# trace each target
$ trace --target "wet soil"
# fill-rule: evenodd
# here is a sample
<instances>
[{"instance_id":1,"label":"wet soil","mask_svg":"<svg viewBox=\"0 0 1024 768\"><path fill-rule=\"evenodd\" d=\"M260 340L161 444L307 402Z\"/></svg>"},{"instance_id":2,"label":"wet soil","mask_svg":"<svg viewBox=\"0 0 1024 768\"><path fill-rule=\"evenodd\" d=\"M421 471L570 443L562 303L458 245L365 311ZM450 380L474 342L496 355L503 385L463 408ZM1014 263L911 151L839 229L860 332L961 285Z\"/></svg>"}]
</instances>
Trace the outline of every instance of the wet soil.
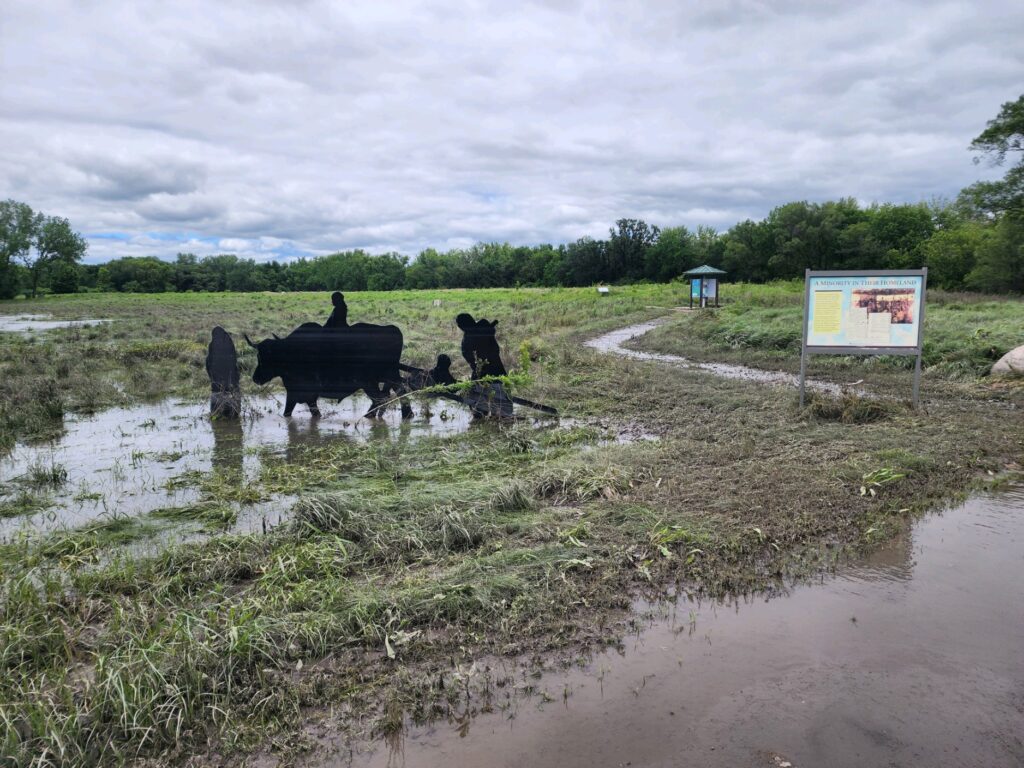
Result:
<instances>
[{"instance_id":1,"label":"wet soil","mask_svg":"<svg viewBox=\"0 0 1024 768\"><path fill-rule=\"evenodd\" d=\"M638 611L649 616L647 627L627 638L620 649L591 657L584 668L534 679L511 661L506 674L518 684L507 686L492 714L409 729L388 748L319 764L421 768L432 766L797 766L1021 766L1024 756L1024 488L1000 494L974 499L955 509L926 517L861 561L846 565L824 583L793 587L787 596L730 603L701 603L681 598L669 609L638 605Z\"/></svg>"}]
</instances>

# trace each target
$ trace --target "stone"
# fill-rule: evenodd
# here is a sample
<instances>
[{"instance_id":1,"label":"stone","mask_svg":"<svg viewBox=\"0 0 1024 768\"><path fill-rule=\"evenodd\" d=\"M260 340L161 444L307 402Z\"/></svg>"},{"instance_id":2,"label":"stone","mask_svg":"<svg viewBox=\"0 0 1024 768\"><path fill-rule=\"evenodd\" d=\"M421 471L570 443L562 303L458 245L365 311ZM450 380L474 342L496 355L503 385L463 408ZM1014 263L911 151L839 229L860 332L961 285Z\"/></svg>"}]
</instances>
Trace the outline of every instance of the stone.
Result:
<instances>
[{"instance_id":1,"label":"stone","mask_svg":"<svg viewBox=\"0 0 1024 768\"><path fill-rule=\"evenodd\" d=\"M1008 352L998 361L993 366L991 370L991 374L1014 375L1024 375L1024 344Z\"/></svg>"}]
</instances>

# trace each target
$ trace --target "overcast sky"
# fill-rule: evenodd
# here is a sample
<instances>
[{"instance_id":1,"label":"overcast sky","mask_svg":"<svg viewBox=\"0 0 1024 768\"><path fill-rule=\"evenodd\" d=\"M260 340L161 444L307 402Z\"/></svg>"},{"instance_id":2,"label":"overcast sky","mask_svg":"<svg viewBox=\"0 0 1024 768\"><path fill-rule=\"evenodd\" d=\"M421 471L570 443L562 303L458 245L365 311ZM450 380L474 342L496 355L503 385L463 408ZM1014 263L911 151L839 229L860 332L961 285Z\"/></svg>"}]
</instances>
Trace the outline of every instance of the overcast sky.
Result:
<instances>
[{"instance_id":1,"label":"overcast sky","mask_svg":"<svg viewBox=\"0 0 1024 768\"><path fill-rule=\"evenodd\" d=\"M745 217L760 218L781 202L853 196L862 201L917 201L954 196L965 184L1000 171L973 165L967 146L1004 103L1024 93L1024 2L641 2L329 2L137 2L2 0L0 7L0 197L21 200L46 213L64 216L89 238L92 263L118 256L232 252L262 260L356 248L407 253L497 240L526 245L604 235L617 217L637 217L661 226L708 224L723 230Z\"/></svg>"}]
</instances>

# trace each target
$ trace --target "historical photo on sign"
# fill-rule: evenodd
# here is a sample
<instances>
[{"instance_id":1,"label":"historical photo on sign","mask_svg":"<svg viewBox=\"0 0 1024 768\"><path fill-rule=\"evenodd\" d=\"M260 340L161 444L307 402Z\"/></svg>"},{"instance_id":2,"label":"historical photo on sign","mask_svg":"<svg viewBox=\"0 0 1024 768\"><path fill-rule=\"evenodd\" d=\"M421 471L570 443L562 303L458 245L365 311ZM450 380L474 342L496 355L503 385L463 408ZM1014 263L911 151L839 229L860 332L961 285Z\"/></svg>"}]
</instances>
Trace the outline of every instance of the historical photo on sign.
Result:
<instances>
[{"instance_id":1,"label":"historical photo on sign","mask_svg":"<svg viewBox=\"0 0 1024 768\"><path fill-rule=\"evenodd\" d=\"M808 346L883 348L912 348L918 345L920 305L923 287L923 278L919 276L880 276L818 277L810 277L807 340Z\"/></svg>"}]
</instances>

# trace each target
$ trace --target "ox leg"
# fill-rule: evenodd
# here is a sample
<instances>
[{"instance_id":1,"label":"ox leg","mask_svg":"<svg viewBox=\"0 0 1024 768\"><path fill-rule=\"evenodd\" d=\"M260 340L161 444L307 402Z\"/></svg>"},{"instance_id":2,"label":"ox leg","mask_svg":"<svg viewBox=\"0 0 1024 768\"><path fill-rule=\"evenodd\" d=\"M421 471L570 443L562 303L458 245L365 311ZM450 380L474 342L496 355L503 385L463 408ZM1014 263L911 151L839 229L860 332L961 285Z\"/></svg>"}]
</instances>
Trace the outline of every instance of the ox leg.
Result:
<instances>
[{"instance_id":1,"label":"ox leg","mask_svg":"<svg viewBox=\"0 0 1024 768\"><path fill-rule=\"evenodd\" d=\"M371 406L365 415L366 418L373 419L377 419L382 417L384 399L381 394L379 385L372 387L364 387L364 391L371 401Z\"/></svg>"},{"instance_id":2,"label":"ox leg","mask_svg":"<svg viewBox=\"0 0 1024 768\"><path fill-rule=\"evenodd\" d=\"M318 397L313 397L305 402L308 406L312 417L317 418L321 417L321 413L318 407Z\"/></svg>"},{"instance_id":3,"label":"ox leg","mask_svg":"<svg viewBox=\"0 0 1024 768\"><path fill-rule=\"evenodd\" d=\"M291 417L293 411L296 404L296 399L289 391L286 395L286 401L284 413L284 417Z\"/></svg>"},{"instance_id":4,"label":"ox leg","mask_svg":"<svg viewBox=\"0 0 1024 768\"><path fill-rule=\"evenodd\" d=\"M395 393L399 398L401 409L402 420L413 418L414 412L407 396L410 391L409 387L404 380L400 379L397 384L393 385Z\"/></svg>"},{"instance_id":5,"label":"ox leg","mask_svg":"<svg viewBox=\"0 0 1024 768\"><path fill-rule=\"evenodd\" d=\"M378 383L375 388L366 391L372 402L372 406L366 415L369 418L379 419L383 418L386 405L389 401L390 397L390 391L387 385Z\"/></svg>"}]
</instances>

